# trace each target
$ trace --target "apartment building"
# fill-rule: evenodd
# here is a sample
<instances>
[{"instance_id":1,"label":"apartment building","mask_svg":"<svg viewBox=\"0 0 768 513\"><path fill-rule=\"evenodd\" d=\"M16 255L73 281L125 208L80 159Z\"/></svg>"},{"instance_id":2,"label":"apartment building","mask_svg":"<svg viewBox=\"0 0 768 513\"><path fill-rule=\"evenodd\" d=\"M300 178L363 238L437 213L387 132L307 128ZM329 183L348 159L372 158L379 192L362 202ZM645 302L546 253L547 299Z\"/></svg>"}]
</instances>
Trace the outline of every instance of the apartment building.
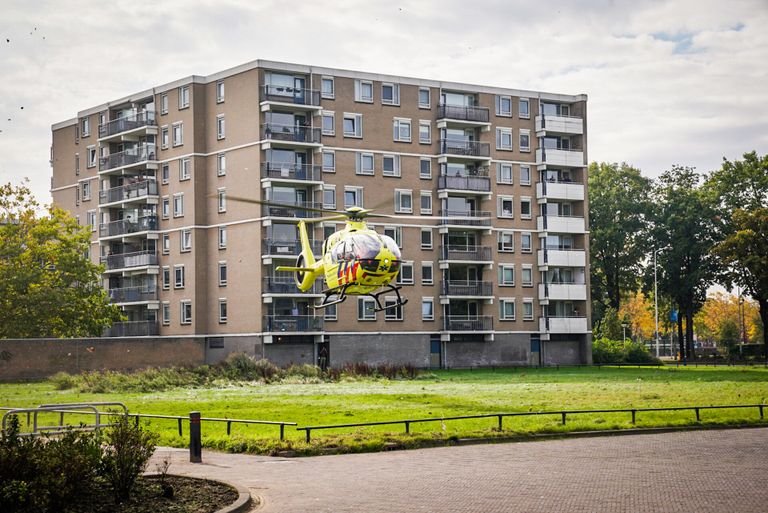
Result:
<instances>
[{"instance_id":1,"label":"apartment building","mask_svg":"<svg viewBox=\"0 0 768 513\"><path fill-rule=\"evenodd\" d=\"M591 359L587 205L586 97L401 77L259 60L206 77L193 76L90 108L52 127L52 193L55 204L72 212L93 231L91 258L105 266L103 285L130 320L114 325L105 337L204 337L210 360L234 351L243 351L282 362L315 362L321 348L333 365L362 361L416 364L421 367L589 363ZM300 252L296 223L321 216L317 212L230 201L228 195L316 208L339 209L359 205L383 213L424 216L424 220L394 219L369 224L401 245L404 260L398 280L408 305L375 313L371 298L351 297L344 303L321 310L312 307L322 296L323 282L308 293L298 292L292 274L276 271L276 266L293 263ZM341 227L340 221L312 223L313 249L319 256L323 239Z\"/></svg>"}]
</instances>

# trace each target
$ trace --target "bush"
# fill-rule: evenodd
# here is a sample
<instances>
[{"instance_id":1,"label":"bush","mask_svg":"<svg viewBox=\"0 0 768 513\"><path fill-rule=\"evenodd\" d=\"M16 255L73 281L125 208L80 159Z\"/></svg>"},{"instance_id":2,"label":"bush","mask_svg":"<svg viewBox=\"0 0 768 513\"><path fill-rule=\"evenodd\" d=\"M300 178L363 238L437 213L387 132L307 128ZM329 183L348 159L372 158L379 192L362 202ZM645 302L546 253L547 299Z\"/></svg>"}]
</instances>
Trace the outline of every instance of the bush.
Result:
<instances>
[{"instance_id":1,"label":"bush","mask_svg":"<svg viewBox=\"0 0 768 513\"><path fill-rule=\"evenodd\" d=\"M155 435L143 430L140 425L132 424L128 416L120 416L118 421L107 429L104 438L107 444L101 457L100 474L111 486L117 503L119 503L129 498L136 480L144 470L155 449Z\"/></svg>"},{"instance_id":2,"label":"bush","mask_svg":"<svg viewBox=\"0 0 768 513\"><path fill-rule=\"evenodd\" d=\"M659 360L652 355L644 343L640 342L614 340L603 338L597 338L593 340L593 362L597 364L614 363L659 363Z\"/></svg>"},{"instance_id":3,"label":"bush","mask_svg":"<svg viewBox=\"0 0 768 513\"><path fill-rule=\"evenodd\" d=\"M48 378L57 390L66 390L71 389L76 387L77 383L77 379L73 376L66 372L61 371Z\"/></svg>"}]
</instances>

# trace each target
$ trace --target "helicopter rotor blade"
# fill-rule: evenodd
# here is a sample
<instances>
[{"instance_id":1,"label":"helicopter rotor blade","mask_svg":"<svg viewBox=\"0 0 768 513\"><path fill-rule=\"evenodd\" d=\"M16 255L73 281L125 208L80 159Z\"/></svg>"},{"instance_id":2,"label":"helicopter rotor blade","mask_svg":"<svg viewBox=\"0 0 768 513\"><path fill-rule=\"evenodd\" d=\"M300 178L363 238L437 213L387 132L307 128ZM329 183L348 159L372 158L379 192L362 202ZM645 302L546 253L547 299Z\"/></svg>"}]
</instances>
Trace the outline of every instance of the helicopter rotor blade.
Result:
<instances>
[{"instance_id":1,"label":"helicopter rotor blade","mask_svg":"<svg viewBox=\"0 0 768 513\"><path fill-rule=\"evenodd\" d=\"M327 214L333 214L347 216L346 212L335 210L318 208L275 202L268 200L263 200L227 195L227 201L231 201L263 205L282 208ZM211 195L211 197L216 197L216 195Z\"/></svg>"}]
</instances>

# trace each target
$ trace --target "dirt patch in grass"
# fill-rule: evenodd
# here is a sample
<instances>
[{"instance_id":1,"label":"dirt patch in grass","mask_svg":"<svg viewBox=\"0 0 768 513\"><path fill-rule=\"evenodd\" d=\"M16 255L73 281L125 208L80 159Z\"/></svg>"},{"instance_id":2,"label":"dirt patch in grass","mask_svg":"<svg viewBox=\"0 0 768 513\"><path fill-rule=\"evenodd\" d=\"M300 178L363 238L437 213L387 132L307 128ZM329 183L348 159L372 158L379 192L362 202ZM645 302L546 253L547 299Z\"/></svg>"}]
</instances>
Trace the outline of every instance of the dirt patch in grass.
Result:
<instances>
[{"instance_id":1,"label":"dirt patch in grass","mask_svg":"<svg viewBox=\"0 0 768 513\"><path fill-rule=\"evenodd\" d=\"M173 498L164 497L159 477L147 476L139 478L130 500L121 504L116 504L109 488L106 484L99 483L91 493L82 496L80 501L71 509L72 513L212 513L234 503L239 495L236 489L228 485L214 481L169 475L165 481L173 487Z\"/></svg>"}]
</instances>

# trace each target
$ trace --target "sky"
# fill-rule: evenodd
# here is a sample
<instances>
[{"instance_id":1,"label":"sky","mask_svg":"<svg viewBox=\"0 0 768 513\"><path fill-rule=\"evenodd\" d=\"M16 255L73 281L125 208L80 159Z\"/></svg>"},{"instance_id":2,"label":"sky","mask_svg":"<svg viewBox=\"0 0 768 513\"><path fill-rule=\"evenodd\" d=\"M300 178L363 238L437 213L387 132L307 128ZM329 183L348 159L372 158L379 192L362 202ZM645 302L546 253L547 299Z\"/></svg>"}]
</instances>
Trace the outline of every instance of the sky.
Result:
<instances>
[{"instance_id":1,"label":"sky","mask_svg":"<svg viewBox=\"0 0 768 513\"><path fill-rule=\"evenodd\" d=\"M35 195L43 203L49 202L51 124L76 117L78 111L191 75L206 75L258 59L540 91L588 95L588 154L590 161L628 162L652 178L675 165L692 166L705 173L720 167L724 157L734 161L749 151L768 152L768 0L677 0L673 1L569 0L416 0L390 1L164 0L160 1L0 0L0 183L20 183L26 176Z\"/></svg>"}]
</instances>

